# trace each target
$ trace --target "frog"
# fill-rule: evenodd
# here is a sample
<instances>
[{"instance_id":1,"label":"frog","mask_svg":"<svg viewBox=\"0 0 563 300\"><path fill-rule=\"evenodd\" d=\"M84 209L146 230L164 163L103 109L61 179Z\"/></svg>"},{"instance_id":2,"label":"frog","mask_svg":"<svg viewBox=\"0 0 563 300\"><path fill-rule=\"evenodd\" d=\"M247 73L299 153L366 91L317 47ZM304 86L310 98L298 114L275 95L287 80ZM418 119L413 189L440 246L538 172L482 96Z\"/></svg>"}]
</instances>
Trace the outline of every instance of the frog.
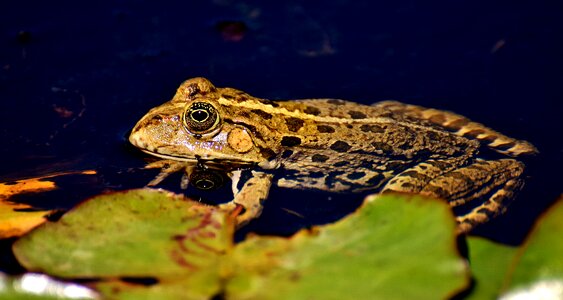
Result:
<instances>
[{"instance_id":1,"label":"frog","mask_svg":"<svg viewBox=\"0 0 563 300\"><path fill-rule=\"evenodd\" d=\"M232 211L238 208L237 223L243 225L260 216L272 185L294 189L309 189L340 193L348 192L399 193L417 194L446 201L452 208L470 206L468 210L455 216L459 233L467 233L477 226L505 212L509 203L522 188L525 165L519 158L539 152L530 142L509 137L453 112L388 100L368 105L345 100L328 98L275 101L256 97L237 89L216 87L207 79L198 77L187 80L180 85L172 99L151 109L139 120L130 133L129 140L131 144L159 160L146 166L150 168L160 168L161 172L149 185L157 185L171 173L183 171L182 188L187 188L191 172L199 168L224 166L232 180L233 199L220 207ZM482 149L487 149L499 156L491 159L480 156Z\"/></svg>"}]
</instances>

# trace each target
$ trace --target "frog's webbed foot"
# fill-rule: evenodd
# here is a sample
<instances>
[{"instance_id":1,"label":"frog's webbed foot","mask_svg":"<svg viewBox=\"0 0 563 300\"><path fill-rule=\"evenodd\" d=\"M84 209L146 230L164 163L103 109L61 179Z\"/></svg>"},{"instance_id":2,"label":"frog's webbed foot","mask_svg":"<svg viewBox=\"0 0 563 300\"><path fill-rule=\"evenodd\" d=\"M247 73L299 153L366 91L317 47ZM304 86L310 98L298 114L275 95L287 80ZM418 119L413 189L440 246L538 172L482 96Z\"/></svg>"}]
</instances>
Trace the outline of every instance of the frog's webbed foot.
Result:
<instances>
[{"instance_id":1,"label":"frog's webbed foot","mask_svg":"<svg viewBox=\"0 0 563 300\"><path fill-rule=\"evenodd\" d=\"M466 167L456 168L454 161L427 161L403 172L395 177L383 188L383 192L392 191L418 193L436 198L445 199L454 207L463 205L477 199L486 198L481 204L474 206L465 214L457 216L458 231L463 233L468 232L477 225L483 223L505 211L509 201L514 198L514 194L522 187L523 181L520 177L524 170L524 165L519 161L512 159L502 159L489 161L479 159Z\"/></svg>"},{"instance_id":2,"label":"frog's webbed foot","mask_svg":"<svg viewBox=\"0 0 563 300\"><path fill-rule=\"evenodd\" d=\"M259 217L262 211L262 202L267 198L272 182L273 175L257 171L251 171L252 176L245 182L240 191L236 188L238 181L240 178L240 170L233 173L233 188L234 198L231 202L220 205L221 208L231 211L235 209L237 205L244 207L244 212L236 218L236 226L239 227L243 226L252 220Z\"/></svg>"},{"instance_id":3,"label":"frog's webbed foot","mask_svg":"<svg viewBox=\"0 0 563 300\"><path fill-rule=\"evenodd\" d=\"M156 186L169 176L174 173L178 172L184 169L185 172L182 178L181 185L181 189L186 189L188 185L190 175L194 168L194 164L192 163L178 161L165 159L166 160L161 160L150 163L145 166L145 169L160 169L160 173L152 180L146 186Z\"/></svg>"}]
</instances>

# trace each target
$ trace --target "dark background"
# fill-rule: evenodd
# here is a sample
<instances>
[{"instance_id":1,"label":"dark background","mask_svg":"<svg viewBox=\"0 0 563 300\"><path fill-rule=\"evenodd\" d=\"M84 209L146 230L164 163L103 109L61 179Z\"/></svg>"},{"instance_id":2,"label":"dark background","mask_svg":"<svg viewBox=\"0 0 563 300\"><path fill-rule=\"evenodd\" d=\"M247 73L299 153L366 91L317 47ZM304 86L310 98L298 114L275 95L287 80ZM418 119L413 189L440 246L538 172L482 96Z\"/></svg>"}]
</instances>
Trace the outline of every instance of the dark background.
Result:
<instances>
[{"instance_id":1,"label":"dark background","mask_svg":"<svg viewBox=\"0 0 563 300\"><path fill-rule=\"evenodd\" d=\"M100 173L93 179L61 179L62 190L49 196L27 200L36 206L68 208L84 198L102 191L142 187L154 173L141 176L137 168L144 166L143 156L127 144L125 137L137 120L149 109L171 98L179 84L190 77L205 76L218 86L236 87L258 97L273 99L340 98L369 104L383 99L395 99L414 104L455 111L510 136L530 141L540 149L540 155L526 161L529 166L527 186L506 214L475 232L508 243L520 243L534 220L562 191L562 152L563 128L560 105L563 94L563 1L272 1L217 1L110 1L102 3L75 1L3 1L0 5L0 177L8 180L60 170L95 168ZM274 189L272 193L279 196L268 203L262 218L246 230L287 235L300 227L333 220L335 212L353 210L358 201L327 200L326 194L317 202L308 192L296 197L291 191ZM297 211L303 218L289 211Z\"/></svg>"}]
</instances>

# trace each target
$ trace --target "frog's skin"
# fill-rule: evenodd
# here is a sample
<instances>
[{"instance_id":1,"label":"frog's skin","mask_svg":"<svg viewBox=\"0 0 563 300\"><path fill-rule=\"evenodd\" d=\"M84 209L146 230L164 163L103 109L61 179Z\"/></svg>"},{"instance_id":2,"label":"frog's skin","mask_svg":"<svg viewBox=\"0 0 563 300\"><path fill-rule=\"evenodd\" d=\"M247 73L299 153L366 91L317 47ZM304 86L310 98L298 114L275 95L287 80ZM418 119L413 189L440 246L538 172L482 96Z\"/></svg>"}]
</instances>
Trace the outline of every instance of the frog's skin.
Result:
<instances>
[{"instance_id":1,"label":"frog's skin","mask_svg":"<svg viewBox=\"0 0 563 300\"><path fill-rule=\"evenodd\" d=\"M314 189L338 192L372 190L376 192L392 191L422 194L446 200L454 207L479 200L467 214L457 216L460 232L466 232L505 210L506 204L522 186L523 163L513 158L486 160L478 158L478 148L485 146L506 156L517 157L538 152L530 143L510 138L454 113L389 101L380 102L370 106L334 99L318 99L275 101L256 98L233 88L216 88L205 78L193 78L182 83L172 100L152 109L136 124L129 138L130 142L147 153L164 159L151 167L167 167L153 184L163 179L166 174L184 169L189 173L193 170L196 160L199 165L224 164L232 165L234 200L227 207L242 205L246 211L237 218L241 224L259 216L271 183L287 188ZM251 170L250 179L239 183L241 170ZM275 169L283 169L281 179L273 175Z\"/></svg>"}]
</instances>

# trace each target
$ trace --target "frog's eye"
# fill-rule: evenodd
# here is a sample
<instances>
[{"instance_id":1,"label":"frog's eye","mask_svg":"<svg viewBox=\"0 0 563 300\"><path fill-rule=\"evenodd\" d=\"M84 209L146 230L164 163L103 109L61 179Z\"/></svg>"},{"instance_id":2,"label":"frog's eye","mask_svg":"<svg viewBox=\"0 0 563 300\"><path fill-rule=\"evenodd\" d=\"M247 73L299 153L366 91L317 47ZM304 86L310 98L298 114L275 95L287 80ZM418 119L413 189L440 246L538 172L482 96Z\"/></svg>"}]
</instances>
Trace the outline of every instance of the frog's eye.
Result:
<instances>
[{"instance_id":1,"label":"frog's eye","mask_svg":"<svg viewBox=\"0 0 563 300\"><path fill-rule=\"evenodd\" d=\"M199 170L193 172L189 179L189 180L192 185L198 189L203 190L214 190L220 188L223 184L224 180L220 173L209 170Z\"/></svg>"},{"instance_id":2,"label":"frog's eye","mask_svg":"<svg viewBox=\"0 0 563 300\"><path fill-rule=\"evenodd\" d=\"M204 102L195 102L186 109L184 116L184 124L189 131L195 134L203 134L208 133L216 129L219 123L219 116L217 111L211 104Z\"/></svg>"}]
</instances>

